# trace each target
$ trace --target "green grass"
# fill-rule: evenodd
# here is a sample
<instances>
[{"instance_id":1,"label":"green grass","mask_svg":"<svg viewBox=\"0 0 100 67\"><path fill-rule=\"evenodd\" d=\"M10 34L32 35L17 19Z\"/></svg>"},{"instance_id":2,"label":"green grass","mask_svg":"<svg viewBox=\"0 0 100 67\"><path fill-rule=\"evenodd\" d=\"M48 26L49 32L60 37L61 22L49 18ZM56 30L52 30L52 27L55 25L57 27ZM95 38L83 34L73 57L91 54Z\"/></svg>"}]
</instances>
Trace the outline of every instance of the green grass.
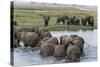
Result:
<instances>
[{"instance_id":1,"label":"green grass","mask_svg":"<svg viewBox=\"0 0 100 67\"><path fill-rule=\"evenodd\" d=\"M85 29L96 29L97 27L97 16L96 11L84 11L74 8L70 8L60 7L62 8L56 7L49 7L45 5L15 5L14 18L18 23L19 26L22 26L26 28L33 28L31 27L36 26L43 27L44 25L44 21L41 15L50 15L51 17L49 24L49 26L47 28L50 30L70 30ZM60 15L65 15L69 16L72 15L76 16L81 19L83 17L90 15L94 17L95 22L95 26L94 27L86 26L81 26L83 25L78 26L70 25L72 26L62 25L55 25L56 21L56 17ZM45 9L49 11L47 12L41 12L27 11L16 11L16 8L31 8L38 9L36 8L41 9Z\"/></svg>"}]
</instances>

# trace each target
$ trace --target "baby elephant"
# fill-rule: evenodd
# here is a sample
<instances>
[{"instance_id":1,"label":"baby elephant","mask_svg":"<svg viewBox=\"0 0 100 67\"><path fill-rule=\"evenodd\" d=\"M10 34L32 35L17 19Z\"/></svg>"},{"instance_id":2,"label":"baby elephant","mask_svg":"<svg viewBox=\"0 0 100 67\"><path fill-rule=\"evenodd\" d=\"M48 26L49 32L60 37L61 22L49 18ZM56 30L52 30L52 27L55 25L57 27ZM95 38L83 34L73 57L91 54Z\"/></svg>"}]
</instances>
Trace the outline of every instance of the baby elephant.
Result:
<instances>
[{"instance_id":1,"label":"baby elephant","mask_svg":"<svg viewBox=\"0 0 100 67\"><path fill-rule=\"evenodd\" d=\"M66 51L67 58L69 62L79 62L80 61L81 51L79 47L74 45L71 43L70 44L69 42L68 47Z\"/></svg>"},{"instance_id":2,"label":"baby elephant","mask_svg":"<svg viewBox=\"0 0 100 67\"><path fill-rule=\"evenodd\" d=\"M65 52L66 54L65 50L64 45L57 45L56 47L55 45L54 55L53 56L57 59L61 59L65 57Z\"/></svg>"}]
</instances>

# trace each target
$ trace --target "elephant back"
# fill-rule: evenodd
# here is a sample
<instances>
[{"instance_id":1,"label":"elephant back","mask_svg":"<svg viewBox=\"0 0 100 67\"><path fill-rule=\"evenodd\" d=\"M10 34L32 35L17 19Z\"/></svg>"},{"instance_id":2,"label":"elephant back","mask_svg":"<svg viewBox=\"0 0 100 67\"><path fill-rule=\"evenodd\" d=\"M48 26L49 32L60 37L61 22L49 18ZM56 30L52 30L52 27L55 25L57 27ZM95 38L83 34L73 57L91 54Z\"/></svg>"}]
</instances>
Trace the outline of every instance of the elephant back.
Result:
<instances>
[{"instance_id":1,"label":"elephant back","mask_svg":"<svg viewBox=\"0 0 100 67\"><path fill-rule=\"evenodd\" d=\"M44 32L43 34L43 38L46 37L52 37L51 33L49 32Z\"/></svg>"},{"instance_id":2,"label":"elephant back","mask_svg":"<svg viewBox=\"0 0 100 67\"><path fill-rule=\"evenodd\" d=\"M46 42L55 44L59 44L59 42L57 38L56 37L53 37L49 38Z\"/></svg>"},{"instance_id":3,"label":"elephant back","mask_svg":"<svg viewBox=\"0 0 100 67\"><path fill-rule=\"evenodd\" d=\"M65 52L66 54L64 47L64 45L56 45L55 47L53 56L58 59L60 58L64 58L65 56Z\"/></svg>"},{"instance_id":4,"label":"elephant back","mask_svg":"<svg viewBox=\"0 0 100 67\"><path fill-rule=\"evenodd\" d=\"M54 50L54 46L52 46L52 43L43 43L45 44L41 46L40 53L42 56L53 56Z\"/></svg>"},{"instance_id":5,"label":"elephant back","mask_svg":"<svg viewBox=\"0 0 100 67\"><path fill-rule=\"evenodd\" d=\"M26 33L24 38L26 38L24 40L25 44L31 47L34 47L38 44L39 40L39 35L37 33L33 32L28 32Z\"/></svg>"},{"instance_id":6,"label":"elephant back","mask_svg":"<svg viewBox=\"0 0 100 67\"><path fill-rule=\"evenodd\" d=\"M66 53L67 57L70 63L71 62L79 62L80 61L81 51L80 53L80 48L74 45L71 45L67 48Z\"/></svg>"}]
</instances>

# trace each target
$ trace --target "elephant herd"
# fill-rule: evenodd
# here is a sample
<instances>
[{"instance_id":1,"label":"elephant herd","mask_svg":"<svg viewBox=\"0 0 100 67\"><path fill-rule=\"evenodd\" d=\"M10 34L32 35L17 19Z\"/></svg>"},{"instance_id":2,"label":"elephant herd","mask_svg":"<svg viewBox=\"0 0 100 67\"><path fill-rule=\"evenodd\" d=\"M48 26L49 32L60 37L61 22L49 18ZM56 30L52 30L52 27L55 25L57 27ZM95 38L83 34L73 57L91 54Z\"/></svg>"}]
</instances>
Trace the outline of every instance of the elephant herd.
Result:
<instances>
[{"instance_id":1,"label":"elephant herd","mask_svg":"<svg viewBox=\"0 0 100 67\"><path fill-rule=\"evenodd\" d=\"M93 27L94 25L94 20L93 16L87 16L83 18L80 19L75 16L68 16L64 15L62 16L58 16L55 24L56 26L58 24L59 26L62 22L63 25L66 24L69 26L70 25L79 25L88 26L86 25ZM48 26L48 23L50 19L50 16L43 16L45 22L45 26Z\"/></svg>"},{"instance_id":2,"label":"elephant herd","mask_svg":"<svg viewBox=\"0 0 100 67\"><path fill-rule=\"evenodd\" d=\"M26 30L22 27L20 27L16 25L18 23L14 22L13 25L13 30L14 28L13 33L13 45L12 43L13 47L11 48L13 48L17 47L15 48L21 47L20 42L22 41L24 43L24 47L29 47L27 46L34 48L34 47L38 47L40 51L40 55L43 57L45 57L52 56L58 60L59 59L65 59L67 63L68 62L78 62L80 61L80 57L81 57L85 54L84 49L84 44L85 42L83 38L77 35L62 35L58 41L58 38L52 36L52 34L45 28L33 27L31 31L24 31Z\"/></svg>"}]
</instances>

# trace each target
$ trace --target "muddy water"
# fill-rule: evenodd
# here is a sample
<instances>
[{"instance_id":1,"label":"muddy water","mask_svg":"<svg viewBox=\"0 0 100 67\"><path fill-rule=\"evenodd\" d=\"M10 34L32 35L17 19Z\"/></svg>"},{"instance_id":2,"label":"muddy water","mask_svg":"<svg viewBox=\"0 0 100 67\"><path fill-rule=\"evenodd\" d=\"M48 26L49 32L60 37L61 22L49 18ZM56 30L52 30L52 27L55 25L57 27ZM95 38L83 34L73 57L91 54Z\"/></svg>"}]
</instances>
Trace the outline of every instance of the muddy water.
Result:
<instances>
[{"instance_id":1,"label":"muddy water","mask_svg":"<svg viewBox=\"0 0 100 67\"><path fill-rule=\"evenodd\" d=\"M55 60L55 58L51 56L52 57L47 57L45 58L40 56L39 51L40 50L36 48L32 49L34 48L26 48L20 47L22 48L15 48L14 51L14 65L17 66L32 65L48 64L60 63L64 63L66 61L64 59L60 60L59 61ZM59 38L61 35L67 35L76 34L84 38L85 40L89 45L89 47L86 43L85 46L85 56L83 57L81 57L81 61L79 62L93 62L97 61L97 30L88 30L84 31L80 30L78 31L51 31L52 36Z\"/></svg>"}]
</instances>

